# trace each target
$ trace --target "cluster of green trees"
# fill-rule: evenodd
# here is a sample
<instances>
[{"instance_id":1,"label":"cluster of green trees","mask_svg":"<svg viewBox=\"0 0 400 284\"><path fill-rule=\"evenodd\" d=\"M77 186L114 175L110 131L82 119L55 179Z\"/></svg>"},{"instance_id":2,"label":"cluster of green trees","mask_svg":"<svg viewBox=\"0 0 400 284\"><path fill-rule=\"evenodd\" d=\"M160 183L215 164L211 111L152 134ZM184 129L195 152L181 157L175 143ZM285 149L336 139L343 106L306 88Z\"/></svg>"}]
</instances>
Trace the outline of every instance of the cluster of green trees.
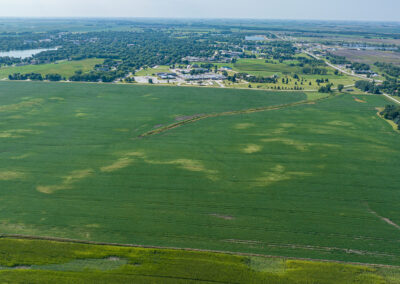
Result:
<instances>
[{"instance_id":1,"label":"cluster of green trees","mask_svg":"<svg viewBox=\"0 0 400 284\"><path fill-rule=\"evenodd\" d=\"M43 76L41 74L35 73L19 74L21 73L15 73L11 75L9 75L9 80L35 80L40 81L44 80Z\"/></svg>"},{"instance_id":2,"label":"cluster of green trees","mask_svg":"<svg viewBox=\"0 0 400 284\"><path fill-rule=\"evenodd\" d=\"M323 66L325 65L325 62L322 60L318 60L314 58L308 58L303 56L299 56L295 58L295 59L300 62L296 66L303 67L306 65L308 65L312 67Z\"/></svg>"},{"instance_id":3,"label":"cluster of green trees","mask_svg":"<svg viewBox=\"0 0 400 284\"><path fill-rule=\"evenodd\" d=\"M331 53L329 54L328 54L327 58L332 64L336 64L341 65L348 64L351 62L347 60L346 57L342 56L335 55Z\"/></svg>"},{"instance_id":4,"label":"cluster of green trees","mask_svg":"<svg viewBox=\"0 0 400 284\"><path fill-rule=\"evenodd\" d=\"M0 66L10 66L10 65L22 63L22 60L18 58L8 57L0 57Z\"/></svg>"},{"instance_id":5,"label":"cluster of green trees","mask_svg":"<svg viewBox=\"0 0 400 284\"><path fill-rule=\"evenodd\" d=\"M277 83L277 79L274 77L270 77L258 76L250 75L246 73L236 73L232 76L228 76L227 78L229 81L236 82L237 79L242 79L252 83Z\"/></svg>"},{"instance_id":6,"label":"cluster of green trees","mask_svg":"<svg viewBox=\"0 0 400 284\"><path fill-rule=\"evenodd\" d=\"M351 68L356 71L361 71L370 70L370 65L363 63L361 63L355 62L351 64Z\"/></svg>"},{"instance_id":7,"label":"cluster of green trees","mask_svg":"<svg viewBox=\"0 0 400 284\"><path fill-rule=\"evenodd\" d=\"M48 74L45 76L45 80L53 81L57 81L66 80L66 78L61 76L60 74Z\"/></svg>"},{"instance_id":8,"label":"cluster of green trees","mask_svg":"<svg viewBox=\"0 0 400 284\"><path fill-rule=\"evenodd\" d=\"M103 64L95 67L95 70L87 74L76 74L70 78L74 81L98 81L109 82L115 80L119 76L123 77L127 74L132 73L136 70L146 66L165 65L171 65L181 63L183 57L189 56L202 57L206 58L212 56L215 50L215 41L205 35L198 33L191 33L187 34L183 37L178 37L174 31L167 31L156 29L144 29L146 30L135 32L109 31L82 33L71 33L63 34L60 45L63 46L57 50L52 50L40 53L34 56L34 60L38 63L47 63L65 59L70 60L79 60L89 58L101 58L105 59Z\"/></svg>"},{"instance_id":9,"label":"cluster of green trees","mask_svg":"<svg viewBox=\"0 0 400 284\"><path fill-rule=\"evenodd\" d=\"M41 75L43 74L37 73L29 73L25 74L15 73L11 75L9 75L9 80L28 80L41 81L45 80L52 81L57 81L66 80L66 78L61 76L60 74L48 74L44 76Z\"/></svg>"},{"instance_id":10,"label":"cluster of green trees","mask_svg":"<svg viewBox=\"0 0 400 284\"><path fill-rule=\"evenodd\" d=\"M196 75L203 74L209 72L209 69L201 68L197 68L190 70L190 75Z\"/></svg>"},{"instance_id":11,"label":"cluster of green trees","mask_svg":"<svg viewBox=\"0 0 400 284\"><path fill-rule=\"evenodd\" d=\"M400 106L388 105L387 105L383 111L380 114L386 119L394 121L398 126L399 131L400 129Z\"/></svg>"},{"instance_id":12,"label":"cluster of green trees","mask_svg":"<svg viewBox=\"0 0 400 284\"><path fill-rule=\"evenodd\" d=\"M283 41L273 41L269 42L267 42L260 44L259 42L258 45L260 48L260 52L265 54L266 57L281 61L286 60L293 60L297 49L291 42Z\"/></svg>"},{"instance_id":13,"label":"cluster of green trees","mask_svg":"<svg viewBox=\"0 0 400 284\"><path fill-rule=\"evenodd\" d=\"M320 79L316 79L316 83L319 85L323 83L329 83L329 79L327 77L326 79L322 78Z\"/></svg>"},{"instance_id":14,"label":"cluster of green trees","mask_svg":"<svg viewBox=\"0 0 400 284\"><path fill-rule=\"evenodd\" d=\"M364 81L357 81L355 85L356 87L357 88L365 92L376 94L386 93L391 95L398 96L400 95L400 82L396 79L387 78L383 83L378 85L374 82Z\"/></svg>"},{"instance_id":15,"label":"cluster of green trees","mask_svg":"<svg viewBox=\"0 0 400 284\"><path fill-rule=\"evenodd\" d=\"M17 50L35 49L44 48L49 48L57 46L61 44L62 40L59 36L59 32L55 31L49 32L31 32L9 33L4 33L0 34L0 50L4 51Z\"/></svg>"},{"instance_id":16,"label":"cluster of green trees","mask_svg":"<svg viewBox=\"0 0 400 284\"><path fill-rule=\"evenodd\" d=\"M382 83L382 84L378 86L381 91L395 96L400 96L400 81L396 79L388 78Z\"/></svg>"},{"instance_id":17,"label":"cluster of green trees","mask_svg":"<svg viewBox=\"0 0 400 284\"><path fill-rule=\"evenodd\" d=\"M355 82L355 87L365 92L371 93L374 94L380 94L380 87L378 86L373 82L366 81L362 80Z\"/></svg>"},{"instance_id":18,"label":"cluster of green trees","mask_svg":"<svg viewBox=\"0 0 400 284\"><path fill-rule=\"evenodd\" d=\"M388 75L393 77L398 78L400 77L400 67L398 66L393 65L395 64L389 63L378 62L374 63L374 65L381 69L384 72Z\"/></svg>"},{"instance_id":19,"label":"cluster of green trees","mask_svg":"<svg viewBox=\"0 0 400 284\"><path fill-rule=\"evenodd\" d=\"M113 71L91 71L88 73L82 73L82 71L76 71L74 75L69 78L70 81L75 81L94 82L104 82L109 83L114 81L120 78L125 78L128 74L129 73L122 71L115 70Z\"/></svg>"},{"instance_id":20,"label":"cluster of green trees","mask_svg":"<svg viewBox=\"0 0 400 284\"><path fill-rule=\"evenodd\" d=\"M328 93L332 92L332 88L333 84L329 83L331 84L327 84L326 86L321 86L318 91L318 92L323 93Z\"/></svg>"}]
</instances>

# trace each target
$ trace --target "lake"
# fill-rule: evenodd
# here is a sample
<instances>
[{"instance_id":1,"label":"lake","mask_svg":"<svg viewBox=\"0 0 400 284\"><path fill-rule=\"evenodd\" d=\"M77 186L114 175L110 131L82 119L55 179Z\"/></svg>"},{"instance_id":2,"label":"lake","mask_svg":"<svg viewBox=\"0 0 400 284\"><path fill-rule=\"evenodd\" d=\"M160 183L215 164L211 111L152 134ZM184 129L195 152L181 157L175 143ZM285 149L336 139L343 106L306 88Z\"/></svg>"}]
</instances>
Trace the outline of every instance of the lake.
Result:
<instances>
[{"instance_id":1,"label":"lake","mask_svg":"<svg viewBox=\"0 0 400 284\"><path fill-rule=\"evenodd\" d=\"M0 51L0 57L11 57L24 59L27 58L32 57L32 56L45 51L53 50L57 50L59 48L50 48L48 49L39 49L21 50L4 51Z\"/></svg>"},{"instance_id":2,"label":"lake","mask_svg":"<svg viewBox=\"0 0 400 284\"><path fill-rule=\"evenodd\" d=\"M246 35L245 40L250 41L265 41L266 39L266 37L262 35L256 35L254 36L247 36Z\"/></svg>"}]
</instances>

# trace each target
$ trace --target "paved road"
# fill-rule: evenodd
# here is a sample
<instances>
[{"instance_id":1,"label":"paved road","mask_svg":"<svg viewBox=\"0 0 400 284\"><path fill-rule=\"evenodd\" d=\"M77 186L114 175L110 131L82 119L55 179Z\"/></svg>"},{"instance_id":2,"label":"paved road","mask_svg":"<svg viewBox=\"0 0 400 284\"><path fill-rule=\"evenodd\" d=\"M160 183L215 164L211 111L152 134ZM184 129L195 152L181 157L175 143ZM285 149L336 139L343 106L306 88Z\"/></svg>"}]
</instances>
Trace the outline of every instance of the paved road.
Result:
<instances>
[{"instance_id":1,"label":"paved road","mask_svg":"<svg viewBox=\"0 0 400 284\"><path fill-rule=\"evenodd\" d=\"M399 104L400 104L400 101L399 100L394 98L391 96L387 94L384 94L383 92L383 96L384 96L390 100L395 102Z\"/></svg>"},{"instance_id":2,"label":"paved road","mask_svg":"<svg viewBox=\"0 0 400 284\"><path fill-rule=\"evenodd\" d=\"M332 64L326 60L323 61L329 66L341 72L351 76L361 78L364 80L373 81L382 83L382 81L380 80L376 80L355 74L353 74L336 66ZM384 96L390 100L398 104L400 104L400 100L396 99L391 96L387 94L383 93L382 95ZM307 51L305 51L305 53L314 58L318 60L322 60L319 57Z\"/></svg>"},{"instance_id":3,"label":"paved road","mask_svg":"<svg viewBox=\"0 0 400 284\"><path fill-rule=\"evenodd\" d=\"M380 80L375 80L371 78L369 78L356 74L349 72L346 70L340 68L332 64L328 61L317 56L307 51L304 51L305 53L314 58L318 60L322 60L326 63L325 64L341 72L350 76L351 76L363 79L364 80L379 82L383 82Z\"/></svg>"},{"instance_id":4,"label":"paved road","mask_svg":"<svg viewBox=\"0 0 400 284\"><path fill-rule=\"evenodd\" d=\"M214 81L222 88L225 88L225 86L222 82L217 80L218 81Z\"/></svg>"}]
</instances>

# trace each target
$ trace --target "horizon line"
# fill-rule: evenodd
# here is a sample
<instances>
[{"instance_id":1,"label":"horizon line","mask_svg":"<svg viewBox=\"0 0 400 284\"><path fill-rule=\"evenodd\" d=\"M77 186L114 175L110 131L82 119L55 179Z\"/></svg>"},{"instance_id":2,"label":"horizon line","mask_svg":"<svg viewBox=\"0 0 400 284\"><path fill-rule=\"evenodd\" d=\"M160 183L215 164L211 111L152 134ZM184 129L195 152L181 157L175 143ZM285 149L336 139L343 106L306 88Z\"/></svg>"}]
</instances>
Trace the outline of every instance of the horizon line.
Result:
<instances>
[{"instance_id":1,"label":"horizon line","mask_svg":"<svg viewBox=\"0 0 400 284\"><path fill-rule=\"evenodd\" d=\"M400 20L365 20L357 19L353 20L335 19L323 19L287 18L248 18L242 17L244 18L212 17L183 17L179 16L171 17L153 17L147 16L143 17L137 16L0 16L0 20L5 19L32 19L36 20L41 19L47 20L84 19L92 19L115 20L119 19L122 20L149 19L153 20L157 19L164 20L227 20L258 21L293 21L330 22L338 22L349 23L353 22L372 23L393 23L400 24Z\"/></svg>"}]
</instances>

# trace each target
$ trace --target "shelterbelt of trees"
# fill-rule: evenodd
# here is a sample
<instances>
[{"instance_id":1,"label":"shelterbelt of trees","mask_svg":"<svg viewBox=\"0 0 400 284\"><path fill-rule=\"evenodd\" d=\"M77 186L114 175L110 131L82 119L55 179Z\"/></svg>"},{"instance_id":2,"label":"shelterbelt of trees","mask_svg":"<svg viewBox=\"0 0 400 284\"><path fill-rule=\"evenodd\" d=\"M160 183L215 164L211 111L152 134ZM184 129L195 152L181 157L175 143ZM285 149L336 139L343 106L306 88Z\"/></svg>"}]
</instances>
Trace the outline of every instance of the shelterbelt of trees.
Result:
<instances>
[{"instance_id":1,"label":"shelterbelt of trees","mask_svg":"<svg viewBox=\"0 0 400 284\"><path fill-rule=\"evenodd\" d=\"M398 126L399 131L400 129L400 106L391 105L387 105L383 111L380 114L386 119L394 121Z\"/></svg>"},{"instance_id":2,"label":"shelterbelt of trees","mask_svg":"<svg viewBox=\"0 0 400 284\"><path fill-rule=\"evenodd\" d=\"M391 63L388 63L376 62L374 65L381 69L383 72L390 76L398 78L400 75L400 67L395 65Z\"/></svg>"},{"instance_id":3,"label":"shelterbelt of trees","mask_svg":"<svg viewBox=\"0 0 400 284\"><path fill-rule=\"evenodd\" d=\"M380 84L376 84L375 82L371 82L362 80L355 83L355 87L363 91L368 93L377 94L386 93L391 95L398 96L400 95L400 81L397 79L390 78L386 78L384 82Z\"/></svg>"},{"instance_id":4,"label":"shelterbelt of trees","mask_svg":"<svg viewBox=\"0 0 400 284\"><path fill-rule=\"evenodd\" d=\"M60 74L48 74L44 76L41 75L43 74L35 73L29 73L25 74L15 73L16 74L9 75L9 79L12 80L26 80L41 81L45 80L52 81L57 81L66 80L66 78L61 76Z\"/></svg>"}]
</instances>

